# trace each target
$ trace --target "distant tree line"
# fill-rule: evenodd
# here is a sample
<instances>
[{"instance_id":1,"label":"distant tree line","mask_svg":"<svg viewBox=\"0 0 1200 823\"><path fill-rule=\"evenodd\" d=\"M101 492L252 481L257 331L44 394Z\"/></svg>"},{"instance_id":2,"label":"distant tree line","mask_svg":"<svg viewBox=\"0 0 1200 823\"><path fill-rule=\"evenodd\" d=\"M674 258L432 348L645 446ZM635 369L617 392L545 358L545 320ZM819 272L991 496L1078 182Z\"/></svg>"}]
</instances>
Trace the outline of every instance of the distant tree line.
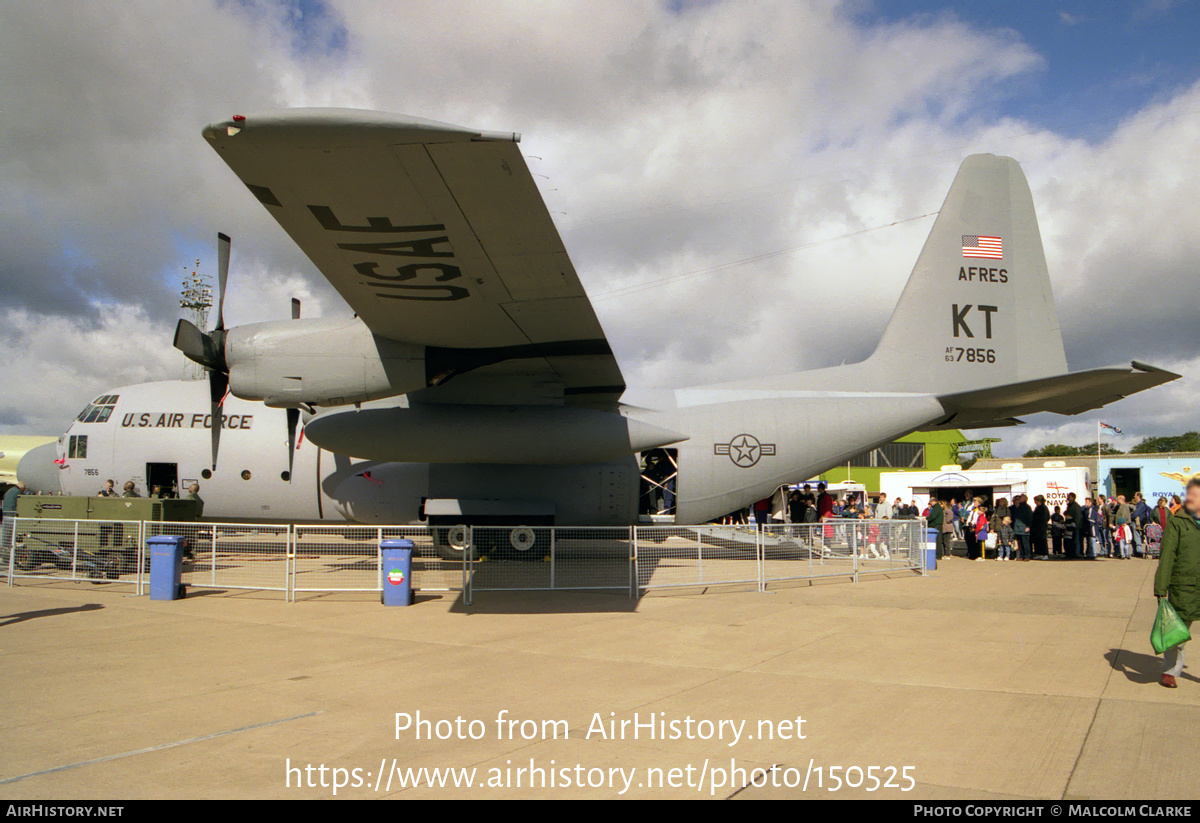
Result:
<instances>
[{"instance_id":1,"label":"distant tree line","mask_svg":"<svg viewBox=\"0 0 1200 823\"><path fill-rule=\"evenodd\" d=\"M1181 435L1145 438L1127 452L1133 454L1145 454L1175 452L1193 452L1200 451L1200 432L1188 432ZM1023 455L1025 458L1080 457L1094 456L1098 451L1095 442L1081 446L1074 446L1059 444L1050 444L1038 449L1029 450ZM1099 450L1102 455L1110 455L1124 453L1108 443L1101 442Z\"/></svg>"}]
</instances>

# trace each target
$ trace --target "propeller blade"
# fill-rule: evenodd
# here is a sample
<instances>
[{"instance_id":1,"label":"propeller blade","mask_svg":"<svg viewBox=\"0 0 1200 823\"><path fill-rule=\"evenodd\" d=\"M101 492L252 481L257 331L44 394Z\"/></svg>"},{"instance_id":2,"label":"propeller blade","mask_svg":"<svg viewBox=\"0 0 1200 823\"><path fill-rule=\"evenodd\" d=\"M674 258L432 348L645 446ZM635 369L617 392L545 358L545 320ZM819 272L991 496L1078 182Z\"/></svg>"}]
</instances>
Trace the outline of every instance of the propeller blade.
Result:
<instances>
[{"instance_id":1,"label":"propeller blade","mask_svg":"<svg viewBox=\"0 0 1200 823\"><path fill-rule=\"evenodd\" d=\"M291 315L293 320L300 319L301 305L301 301L297 298L291 298Z\"/></svg>"},{"instance_id":2,"label":"propeller blade","mask_svg":"<svg viewBox=\"0 0 1200 823\"><path fill-rule=\"evenodd\" d=\"M212 462L212 470L216 471L220 437L224 419L223 408L223 401L228 388L229 377L225 372L215 370L210 372L211 430Z\"/></svg>"},{"instance_id":3,"label":"propeller blade","mask_svg":"<svg viewBox=\"0 0 1200 823\"><path fill-rule=\"evenodd\" d=\"M223 233L218 233L218 300L217 305L218 311L217 330L224 330L223 306L225 297L231 251L231 238Z\"/></svg>"},{"instance_id":4,"label":"propeller blade","mask_svg":"<svg viewBox=\"0 0 1200 823\"><path fill-rule=\"evenodd\" d=\"M286 409L287 419L289 458L288 472L289 482L291 480L294 462L297 428L300 416L300 408L290 407Z\"/></svg>"},{"instance_id":5,"label":"propeller blade","mask_svg":"<svg viewBox=\"0 0 1200 823\"><path fill-rule=\"evenodd\" d=\"M187 319L180 319L177 325L173 342L174 347L181 351L187 357L197 363L211 369L217 368L220 360L216 343L213 337L203 332Z\"/></svg>"}]
</instances>

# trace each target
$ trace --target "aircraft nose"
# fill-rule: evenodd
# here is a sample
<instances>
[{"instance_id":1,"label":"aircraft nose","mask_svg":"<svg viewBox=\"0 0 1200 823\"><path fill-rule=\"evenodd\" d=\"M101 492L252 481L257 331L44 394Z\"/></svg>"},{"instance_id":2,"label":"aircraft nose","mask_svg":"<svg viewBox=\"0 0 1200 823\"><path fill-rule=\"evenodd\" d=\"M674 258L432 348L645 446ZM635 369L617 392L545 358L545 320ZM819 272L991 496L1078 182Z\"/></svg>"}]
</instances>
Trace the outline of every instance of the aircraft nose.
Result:
<instances>
[{"instance_id":1,"label":"aircraft nose","mask_svg":"<svg viewBox=\"0 0 1200 823\"><path fill-rule=\"evenodd\" d=\"M59 480L59 467L55 463L57 442L49 442L31 449L22 456L17 467L17 479L26 483L27 491L34 493L49 494L61 494L61 486Z\"/></svg>"}]
</instances>

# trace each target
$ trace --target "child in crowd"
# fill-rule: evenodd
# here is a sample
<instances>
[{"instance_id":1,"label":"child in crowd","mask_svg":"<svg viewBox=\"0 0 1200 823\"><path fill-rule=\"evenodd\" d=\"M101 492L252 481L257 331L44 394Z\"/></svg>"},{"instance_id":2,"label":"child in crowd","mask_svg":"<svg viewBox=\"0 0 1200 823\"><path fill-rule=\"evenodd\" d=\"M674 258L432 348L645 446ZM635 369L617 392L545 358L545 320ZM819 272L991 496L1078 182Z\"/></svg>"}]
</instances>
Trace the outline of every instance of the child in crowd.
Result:
<instances>
[{"instance_id":1,"label":"child in crowd","mask_svg":"<svg viewBox=\"0 0 1200 823\"><path fill-rule=\"evenodd\" d=\"M890 561L890 551L888 545L886 532L877 521L872 521L867 524L866 536L868 543L868 551L872 558L882 558ZM863 519L869 518L869 514L864 512Z\"/></svg>"},{"instance_id":2,"label":"child in crowd","mask_svg":"<svg viewBox=\"0 0 1200 823\"><path fill-rule=\"evenodd\" d=\"M998 532L998 548L997 561L1006 561L1010 560L1012 554L1011 549L1015 536L1011 516L1005 516L1002 520Z\"/></svg>"},{"instance_id":3,"label":"child in crowd","mask_svg":"<svg viewBox=\"0 0 1200 823\"><path fill-rule=\"evenodd\" d=\"M1118 525L1114 536L1114 540L1117 550L1116 557L1119 559L1130 559L1132 555L1132 530L1130 525L1125 522L1123 518L1118 518Z\"/></svg>"}]
</instances>

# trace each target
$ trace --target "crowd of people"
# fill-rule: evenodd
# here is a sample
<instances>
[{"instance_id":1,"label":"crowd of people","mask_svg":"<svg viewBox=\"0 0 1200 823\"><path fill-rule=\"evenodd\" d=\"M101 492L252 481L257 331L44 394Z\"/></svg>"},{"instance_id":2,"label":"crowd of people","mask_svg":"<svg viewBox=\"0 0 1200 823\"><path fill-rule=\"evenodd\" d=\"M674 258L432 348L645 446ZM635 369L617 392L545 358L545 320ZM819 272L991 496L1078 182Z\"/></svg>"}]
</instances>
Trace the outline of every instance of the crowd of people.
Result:
<instances>
[{"instance_id":1,"label":"crowd of people","mask_svg":"<svg viewBox=\"0 0 1200 823\"><path fill-rule=\"evenodd\" d=\"M750 510L730 515L729 522L747 522L751 512L758 528L774 523L825 523L824 529L839 528L854 532L864 554L889 556L888 546L878 522L851 527L845 520L925 519L927 528L935 532L938 558L952 557L954 541L965 543L967 559L982 563L990 550L997 562L1026 561L1036 558L1100 559L1160 558L1154 584L1155 597L1169 602L1188 629L1200 614L1200 477L1196 476L1186 484L1186 502L1178 495L1157 498L1152 506L1139 491L1128 500L1125 495L1085 497L1080 501L1076 493L1068 493L1065 504L1049 504L1044 495L1016 494L1011 501L1002 497L991 503L983 498L935 500L921 510L914 501L891 500L880 494L873 502L848 495L840 499L829 493L824 483L790 491L785 487L754 504ZM1185 642L1164 650L1160 685L1177 689L1177 679L1185 668Z\"/></svg>"},{"instance_id":2,"label":"crowd of people","mask_svg":"<svg viewBox=\"0 0 1200 823\"><path fill-rule=\"evenodd\" d=\"M102 498L139 498L143 496L138 492L135 482L131 480L125 483L121 492L116 491L114 480L109 479L96 495ZM164 488L159 485L153 485L150 490L148 496L153 499L176 499L178 495L173 485L169 488ZM194 482L188 487L185 499L201 501L199 494L200 486Z\"/></svg>"},{"instance_id":3,"label":"crowd of people","mask_svg":"<svg viewBox=\"0 0 1200 823\"><path fill-rule=\"evenodd\" d=\"M1183 505L1178 495L1169 502L1161 496L1152 507L1138 491L1130 501L1124 495L1087 497L1081 501L1073 491L1067 495L1066 504L1049 505L1044 495L1016 495L1011 501L1001 496L990 507L983 498L976 497L960 502L954 499L933 501L924 513L930 528L938 532L938 558L953 556L952 543L956 540L965 543L967 559L983 561L990 550L998 562L1039 558L1095 559L1102 558L1124 559L1158 556L1163 535L1170 517Z\"/></svg>"},{"instance_id":4,"label":"crowd of people","mask_svg":"<svg viewBox=\"0 0 1200 823\"><path fill-rule=\"evenodd\" d=\"M864 499L852 493L839 497L828 492L825 483L817 484L815 491L809 483L798 489L780 488L774 496L761 499L747 510L729 515L726 523L747 523L752 516L755 525L819 523L831 519L926 519L928 528L937 532L937 557L952 557L955 542L965 545L967 559L982 561L989 556L1000 562L1050 558L1078 559L1156 557L1169 519L1183 505L1180 497L1160 497L1152 506L1139 491L1129 500L1124 495L1087 497L1080 501L1075 493L1068 493L1065 504L1050 505L1043 495L1018 494L1010 501L1002 496L993 502L984 498L933 500L922 509L915 500L888 499L885 495Z\"/></svg>"},{"instance_id":5,"label":"crowd of people","mask_svg":"<svg viewBox=\"0 0 1200 823\"><path fill-rule=\"evenodd\" d=\"M826 483L818 483L815 491L809 483L798 489L780 488L773 496L759 500L748 509L733 513L722 519L723 524L746 524L752 516L755 525L816 523L828 519L920 519L923 515L915 500L905 501L898 497L890 503L882 495L875 501L863 499L851 492L839 497L827 491Z\"/></svg>"}]
</instances>

